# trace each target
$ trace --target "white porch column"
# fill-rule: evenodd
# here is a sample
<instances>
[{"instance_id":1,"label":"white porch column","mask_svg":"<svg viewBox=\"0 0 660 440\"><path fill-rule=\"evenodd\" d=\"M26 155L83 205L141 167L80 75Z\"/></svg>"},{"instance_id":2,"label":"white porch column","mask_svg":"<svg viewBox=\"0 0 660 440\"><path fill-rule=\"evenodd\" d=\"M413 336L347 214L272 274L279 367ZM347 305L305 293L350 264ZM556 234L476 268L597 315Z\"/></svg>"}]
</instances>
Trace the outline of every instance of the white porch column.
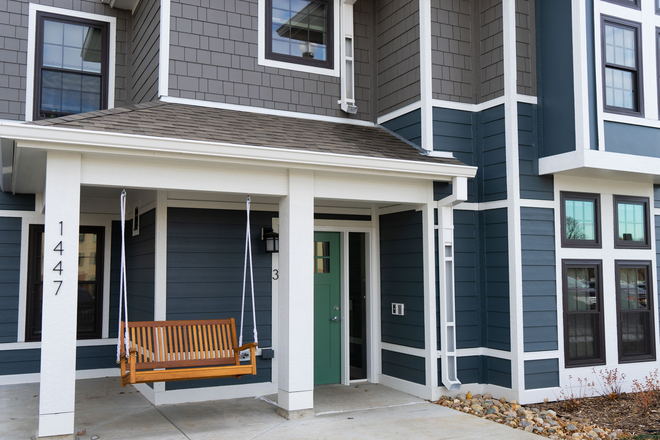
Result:
<instances>
[{"instance_id":1,"label":"white porch column","mask_svg":"<svg viewBox=\"0 0 660 440\"><path fill-rule=\"evenodd\" d=\"M41 360L41 376L39 400L39 438L74 439L74 417L78 280L78 260L80 204L81 158L79 154L49 151L47 155L45 197L45 222Z\"/></svg>"},{"instance_id":2,"label":"white porch column","mask_svg":"<svg viewBox=\"0 0 660 440\"><path fill-rule=\"evenodd\" d=\"M275 355L279 359L278 398L279 413L287 418L304 414L304 410L313 409L314 370L314 278L313 274L314 206L314 176L312 171L289 170L289 193L280 202L279 232L280 236L279 269L280 280L279 289L279 353Z\"/></svg>"},{"instance_id":3,"label":"white porch column","mask_svg":"<svg viewBox=\"0 0 660 440\"><path fill-rule=\"evenodd\" d=\"M433 190L433 182L428 181L427 186L427 203L422 206L423 242L424 270L424 313L426 364L426 378L427 398L433 400L439 399L438 383L437 338L436 300L435 257L435 232Z\"/></svg>"}]
</instances>

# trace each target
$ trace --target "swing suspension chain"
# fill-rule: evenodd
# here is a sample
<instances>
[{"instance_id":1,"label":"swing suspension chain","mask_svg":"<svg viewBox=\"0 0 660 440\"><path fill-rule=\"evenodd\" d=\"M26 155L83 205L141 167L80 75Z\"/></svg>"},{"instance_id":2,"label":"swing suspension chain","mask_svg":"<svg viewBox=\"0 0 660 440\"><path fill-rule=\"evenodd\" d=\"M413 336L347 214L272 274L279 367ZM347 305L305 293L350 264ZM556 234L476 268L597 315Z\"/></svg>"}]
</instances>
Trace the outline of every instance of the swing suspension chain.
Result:
<instances>
[{"instance_id":1,"label":"swing suspension chain","mask_svg":"<svg viewBox=\"0 0 660 440\"><path fill-rule=\"evenodd\" d=\"M253 268L251 239L250 226L250 206L251 200L250 196L247 196L246 203L247 218L246 235L246 243L244 264L243 285L242 305L241 310L241 320L239 342L239 347L243 345L243 326L245 311L245 296L248 260L249 258L250 272L250 281L252 301L253 329L253 334L254 342L257 343L258 341L256 318L255 298L254 291Z\"/></svg>"},{"instance_id":2,"label":"swing suspension chain","mask_svg":"<svg viewBox=\"0 0 660 440\"><path fill-rule=\"evenodd\" d=\"M120 277L119 313L118 322L118 335L116 360L118 364L120 360L122 308L123 305L125 322L124 331L125 358L129 357L130 342L129 338L128 325L127 291L126 267L125 246L125 233L126 201L126 191L123 189L120 198L121 228L121 254Z\"/></svg>"}]
</instances>

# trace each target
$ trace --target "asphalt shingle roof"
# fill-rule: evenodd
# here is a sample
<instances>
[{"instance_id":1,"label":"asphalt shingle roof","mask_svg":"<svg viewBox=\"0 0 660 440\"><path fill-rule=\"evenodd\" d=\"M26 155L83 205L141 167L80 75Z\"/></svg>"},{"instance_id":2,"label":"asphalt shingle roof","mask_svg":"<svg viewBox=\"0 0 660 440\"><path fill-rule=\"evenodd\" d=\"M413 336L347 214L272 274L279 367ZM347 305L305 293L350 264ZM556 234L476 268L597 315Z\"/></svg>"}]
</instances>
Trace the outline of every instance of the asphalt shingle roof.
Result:
<instances>
[{"instance_id":1,"label":"asphalt shingle roof","mask_svg":"<svg viewBox=\"0 0 660 440\"><path fill-rule=\"evenodd\" d=\"M32 122L36 125L147 136L234 144L359 156L445 164L465 165L457 159L425 156L412 146L381 128L253 113L156 101L149 103L92 112Z\"/></svg>"}]
</instances>

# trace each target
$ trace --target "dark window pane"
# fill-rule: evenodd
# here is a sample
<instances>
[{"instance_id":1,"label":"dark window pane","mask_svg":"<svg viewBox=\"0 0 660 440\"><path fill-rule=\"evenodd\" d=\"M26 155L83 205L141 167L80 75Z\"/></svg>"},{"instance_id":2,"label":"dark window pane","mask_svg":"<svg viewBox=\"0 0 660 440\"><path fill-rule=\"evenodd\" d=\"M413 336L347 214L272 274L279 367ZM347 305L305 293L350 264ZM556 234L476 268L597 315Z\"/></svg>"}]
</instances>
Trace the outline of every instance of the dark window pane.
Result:
<instances>
[{"instance_id":1,"label":"dark window pane","mask_svg":"<svg viewBox=\"0 0 660 440\"><path fill-rule=\"evenodd\" d=\"M328 5L304 0L297 0L285 1L273 0L271 9L272 17L272 52L303 58L325 61L327 57L326 45L328 44Z\"/></svg>"},{"instance_id":2,"label":"dark window pane","mask_svg":"<svg viewBox=\"0 0 660 440\"><path fill-rule=\"evenodd\" d=\"M599 315L595 314L572 314L568 316L568 334L569 354L570 360L588 359L593 358L595 359L600 358L600 344L598 332L599 324Z\"/></svg>"},{"instance_id":3,"label":"dark window pane","mask_svg":"<svg viewBox=\"0 0 660 440\"><path fill-rule=\"evenodd\" d=\"M622 356L635 356L646 355L650 353L650 323L649 321L650 313L646 312L636 313L633 312L629 313L622 313L621 320L621 332Z\"/></svg>"},{"instance_id":4,"label":"dark window pane","mask_svg":"<svg viewBox=\"0 0 660 440\"><path fill-rule=\"evenodd\" d=\"M78 333L91 333L95 331L96 327L97 306L96 295L96 284L83 283L79 283L78 294Z\"/></svg>"}]
</instances>

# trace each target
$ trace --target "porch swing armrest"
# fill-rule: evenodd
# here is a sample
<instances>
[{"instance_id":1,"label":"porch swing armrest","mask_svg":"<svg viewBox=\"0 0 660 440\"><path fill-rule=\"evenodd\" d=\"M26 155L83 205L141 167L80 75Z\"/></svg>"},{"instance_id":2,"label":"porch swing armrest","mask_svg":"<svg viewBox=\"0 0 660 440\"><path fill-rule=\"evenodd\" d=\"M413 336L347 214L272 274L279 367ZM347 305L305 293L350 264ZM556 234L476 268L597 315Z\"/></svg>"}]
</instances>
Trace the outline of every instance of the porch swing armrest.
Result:
<instances>
[{"instance_id":1,"label":"porch swing armrest","mask_svg":"<svg viewBox=\"0 0 660 440\"><path fill-rule=\"evenodd\" d=\"M135 378L136 372L136 366L137 350L135 347L131 348L130 347L129 353L130 351L129 360L129 366L130 370L129 373L130 379L130 383L135 383L136 377Z\"/></svg>"},{"instance_id":2,"label":"porch swing armrest","mask_svg":"<svg viewBox=\"0 0 660 440\"><path fill-rule=\"evenodd\" d=\"M242 346L235 349L236 351L240 351L239 352L249 348L250 349L255 349L258 345L258 343L254 342L250 343L249 343L242 345Z\"/></svg>"}]
</instances>

